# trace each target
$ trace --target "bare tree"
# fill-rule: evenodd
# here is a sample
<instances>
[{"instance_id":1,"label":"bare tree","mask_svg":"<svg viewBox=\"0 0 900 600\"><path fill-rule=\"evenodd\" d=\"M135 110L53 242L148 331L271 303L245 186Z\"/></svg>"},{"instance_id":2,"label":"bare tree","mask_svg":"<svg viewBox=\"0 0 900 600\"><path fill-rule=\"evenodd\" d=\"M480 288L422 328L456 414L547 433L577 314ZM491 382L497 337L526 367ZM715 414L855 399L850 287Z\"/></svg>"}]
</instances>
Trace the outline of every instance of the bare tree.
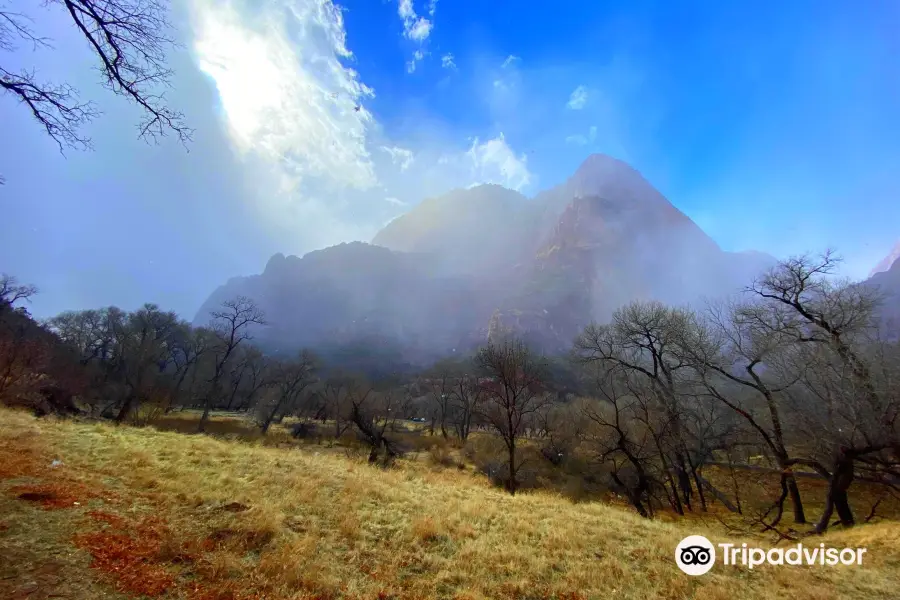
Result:
<instances>
[{"instance_id":1,"label":"bare tree","mask_svg":"<svg viewBox=\"0 0 900 600\"><path fill-rule=\"evenodd\" d=\"M708 307L706 323L697 325L691 332L692 338L684 346L685 351L695 362L695 368L706 391L729 408L749 425L757 434L781 471L782 494L776 503L776 514L770 525L775 527L781 519L785 499L790 496L795 523L806 523L806 518L798 485L789 465L791 455L786 438L783 396L798 380L797 376L780 367L786 354L791 353L796 337L791 319L785 319L784 310L775 310L763 303L747 302Z\"/></svg>"},{"instance_id":2,"label":"bare tree","mask_svg":"<svg viewBox=\"0 0 900 600\"><path fill-rule=\"evenodd\" d=\"M448 422L451 416L453 398L454 378L459 375L459 365L452 360L445 360L439 362L426 373L425 379L428 389L428 397L431 405L430 410L434 420L439 426L441 434L444 439L448 439Z\"/></svg>"},{"instance_id":3,"label":"bare tree","mask_svg":"<svg viewBox=\"0 0 900 600\"><path fill-rule=\"evenodd\" d=\"M155 304L147 304L139 310L111 321L116 342L117 372L121 377L126 387L125 398L115 419L117 423L121 423L145 400L165 367L170 344L178 322L177 315L172 312L163 312Z\"/></svg>"},{"instance_id":4,"label":"bare tree","mask_svg":"<svg viewBox=\"0 0 900 600\"><path fill-rule=\"evenodd\" d=\"M242 361L245 366L241 380L243 384L242 393L244 397L238 408L243 409L253 405L258 395L266 388L274 384L276 375L273 363L256 348L248 348Z\"/></svg>"},{"instance_id":5,"label":"bare tree","mask_svg":"<svg viewBox=\"0 0 900 600\"><path fill-rule=\"evenodd\" d=\"M572 456L582 437L584 425L583 412L573 403L549 402L541 410L536 412L533 419L534 433L541 439L541 453L553 466L562 466Z\"/></svg>"},{"instance_id":6,"label":"bare tree","mask_svg":"<svg viewBox=\"0 0 900 600\"><path fill-rule=\"evenodd\" d=\"M216 340L211 350L213 358L213 371L204 401L204 410L198 426L199 431L203 432L213 403L221 399L221 384L228 361L241 343L252 338L251 326L265 324L264 314L252 299L242 296L222 302L221 308L210 313L213 318L211 324Z\"/></svg>"},{"instance_id":7,"label":"bare tree","mask_svg":"<svg viewBox=\"0 0 900 600\"><path fill-rule=\"evenodd\" d=\"M374 386L361 380L356 380L350 387L348 395L349 421L355 426L360 438L369 448L368 463L373 464L379 461L386 466L392 463L395 458L401 454L401 450L396 441L390 438L387 434L398 417L399 412L398 407L402 401L405 391L389 384L383 389L378 389Z\"/></svg>"},{"instance_id":8,"label":"bare tree","mask_svg":"<svg viewBox=\"0 0 900 600\"><path fill-rule=\"evenodd\" d=\"M170 350L172 363L174 367L174 375L175 383L171 392L171 399L166 409L167 413L172 407L174 402L178 402L188 374L197 369L200 361L210 348L212 340L212 332L204 328L192 328L188 323L181 323L173 338Z\"/></svg>"},{"instance_id":9,"label":"bare tree","mask_svg":"<svg viewBox=\"0 0 900 600\"><path fill-rule=\"evenodd\" d=\"M35 338L31 321L26 310L22 307L16 307L17 302L28 301L38 290L33 286L19 284L14 276L3 274L0 278L0 400L11 401L21 399L34 392L40 384L40 373L47 363L48 358L45 346Z\"/></svg>"},{"instance_id":10,"label":"bare tree","mask_svg":"<svg viewBox=\"0 0 900 600\"><path fill-rule=\"evenodd\" d=\"M338 440L352 424L348 418L348 409L349 397L356 383L356 378L344 373L333 373L324 380L321 393L323 402L321 417L324 422L329 416L334 419L335 428L333 437Z\"/></svg>"},{"instance_id":11,"label":"bare tree","mask_svg":"<svg viewBox=\"0 0 900 600\"><path fill-rule=\"evenodd\" d=\"M14 309L16 304L22 301L28 302L32 296L36 294L38 290L34 285L19 284L17 279L13 276L4 273L0 275L0 312Z\"/></svg>"},{"instance_id":12,"label":"bare tree","mask_svg":"<svg viewBox=\"0 0 900 600\"><path fill-rule=\"evenodd\" d=\"M656 452L650 431L646 428L635 427L640 423L639 414L642 409L639 398L630 393L622 379L629 375L616 365L611 368L600 366L595 368L596 392L606 403L595 401L585 402L581 408L584 415L593 426L587 428L585 438L598 460L607 465L614 488L625 495L640 515L649 518L653 513L653 488L664 489L663 484L657 480L654 470Z\"/></svg>"},{"instance_id":13,"label":"bare tree","mask_svg":"<svg viewBox=\"0 0 900 600\"><path fill-rule=\"evenodd\" d=\"M282 411L288 408L297 400L301 393L315 381L314 376L316 368L315 359L309 351L303 350L299 354L296 360L286 361L279 363L274 366L273 380L275 387L273 399L258 406L261 432L264 436L271 425Z\"/></svg>"},{"instance_id":14,"label":"bare tree","mask_svg":"<svg viewBox=\"0 0 900 600\"><path fill-rule=\"evenodd\" d=\"M496 343L491 343L480 349L475 358L475 363L489 379L482 383L485 399L481 410L485 419L502 438L508 454L508 473L506 488L513 495L518 487L517 474L523 463L517 456L518 441L524 434L529 419L551 400L542 386L545 373L545 365L522 341L508 338Z\"/></svg>"},{"instance_id":15,"label":"bare tree","mask_svg":"<svg viewBox=\"0 0 900 600\"><path fill-rule=\"evenodd\" d=\"M169 107L166 102L164 89L170 86L172 71L167 65L167 51L177 46L168 17L168 3L164 0L46 0L43 4L45 9L62 9L86 42L90 51L96 58L104 87L136 104L145 115L138 128L140 138L153 142L169 133L174 133L183 144L189 141L193 131L185 125L183 114ZM0 88L24 104L50 137L56 141L60 148L89 148L92 140L80 131L82 127L101 114L92 103L80 101L76 90L71 85L41 81L34 70L25 69L15 72L0 67ZM4 1L0 6L0 49L13 52L23 43L35 48L51 48L51 40L35 32L33 17L10 9Z\"/></svg>"},{"instance_id":16,"label":"bare tree","mask_svg":"<svg viewBox=\"0 0 900 600\"><path fill-rule=\"evenodd\" d=\"M806 255L791 258L781 263L749 287L748 291L780 315L798 346L798 371L804 374L803 381L806 391L823 401L826 415L834 416L836 406L849 406L857 416L862 411L870 417L862 420L854 416L851 421L855 435L833 436L838 443L832 448L830 458L825 461L808 458L791 458L787 465L801 464L814 469L829 480L825 511L814 529L818 532L825 531L835 510L844 526L851 526L856 522L848 500L848 490L855 477L855 467L858 462L880 461L890 464L896 461L899 447L896 428L897 406L892 390L880 387L869 356L864 354L876 322L875 311L882 299L870 288L834 279L834 275L840 260L833 252L827 251L818 257Z\"/></svg>"},{"instance_id":17,"label":"bare tree","mask_svg":"<svg viewBox=\"0 0 900 600\"><path fill-rule=\"evenodd\" d=\"M478 415L485 396L485 389L479 384L477 376L469 374L463 374L455 379L451 392L452 406L452 421L458 437L463 443L467 440L474 422Z\"/></svg>"},{"instance_id":18,"label":"bare tree","mask_svg":"<svg viewBox=\"0 0 900 600\"><path fill-rule=\"evenodd\" d=\"M683 393L692 374L690 362L685 359L681 351L685 334L693 324L693 315L688 310L668 308L657 302L634 302L616 311L610 325L589 325L575 342L576 356L584 363L602 363L627 370L634 393L651 395L664 419L656 431L660 457L666 467L673 469L681 499L676 491L673 498L676 511L683 512L682 503L690 510L693 491L691 476L697 467L692 463L685 430Z\"/></svg>"}]
</instances>

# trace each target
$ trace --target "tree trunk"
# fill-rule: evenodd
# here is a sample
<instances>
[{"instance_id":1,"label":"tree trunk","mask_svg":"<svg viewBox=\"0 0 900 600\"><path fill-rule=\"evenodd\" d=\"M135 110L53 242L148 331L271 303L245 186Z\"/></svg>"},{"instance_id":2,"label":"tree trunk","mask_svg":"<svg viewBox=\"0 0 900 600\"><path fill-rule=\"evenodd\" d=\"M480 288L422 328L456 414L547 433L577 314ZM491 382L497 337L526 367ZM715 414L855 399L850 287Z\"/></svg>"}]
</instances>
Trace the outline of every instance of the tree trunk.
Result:
<instances>
[{"instance_id":1,"label":"tree trunk","mask_svg":"<svg viewBox=\"0 0 900 600\"><path fill-rule=\"evenodd\" d=\"M643 494L648 485L644 476L639 473L639 481L635 489L629 488L618 476L614 471L611 475L614 482L623 489L629 500L641 516L648 519L650 516L642 501Z\"/></svg>"},{"instance_id":2,"label":"tree trunk","mask_svg":"<svg viewBox=\"0 0 900 600\"><path fill-rule=\"evenodd\" d=\"M516 477L515 458L516 452L515 439L508 445L509 455L509 474L507 484L507 488L511 495L515 494L517 487Z\"/></svg>"},{"instance_id":3,"label":"tree trunk","mask_svg":"<svg viewBox=\"0 0 900 600\"><path fill-rule=\"evenodd\" d=\"M120 410L115 418L115 422L119 424L125 421L125 420L129 415L132 409L134 402L135 397L133 393L130 393L127 397Z\"/></svg>"},{"instance_id":4,"label":"tree trunk","mask_svg":"<svg viewBox=\"0 0 900 600\"><path fill-rule=\"evenodd\" d=\"M854 478L854 459L842 455L838 460L829 482L825 508L821 517L815 528L816 533L824 533L828 528L832 514L836 510L841 523L845 527L852 527L856 522L848 500L848 490Z\"/></svg>"},{"instance_id":5,"label":"tree trunk","mask_svg":"<svg viewBox=\"0 0 900 600\"><path fill-rule=\"evenodd\" d=\"M799 489L795 476L791 473L788 477L787 482L789 492L791 499L794 518L794 522L798 524L804 524L807 522Z\"/></svg>"},{"instance_id":6,"label":"tree trunk","mask_svg":"<svg viewBox=\"0 0 900 600\"><path fill-rule=\"evenodd\" d=\"M737 499L737 504L731 502L725 493L715 487L707 480L700 475L696 474L698 481L698 487L702 486L707 489L710 493L730 511L740 514L741 512L739 501L739 496Z\"/></svg>"},{"instance_id":7,"label":"tree trunk","mask_svg":"<svg viewBox=\"0 0 900 600\"><path fill-rule=\"evenodd\" d=\"M675 469L678 486L682 494L684 504L688 511L693 511L691 502L693 491L684 457L680 452L675 457Z\"/></svg>"},{"instance_id":8,"label":"tree trunk","mask_svg":"<svg viewBox=\"0 0 900 600\"><path fill-rule=\"evenodd\" d=\"M701 509L703 512L707 512L707 505L702 484L701 486L698 470L699 466L695 465L693 459L692 461L689 453L686 456L691 475L693 477L697 490L701 505ZM687 485L690 485L689 481Z\"/></svg>"},{"instance_id":9,"label":"tree trunk","mask_svg":"<svg viewBox=\"0 0 900 600\"><path fill-rule=\"evenodd\" d=\"M208 397L204 403L204 410L201 417L198 427L198 433L204 433L206 424L208 420L211 408L211 402Z\"/></svg>"}]
</instances>

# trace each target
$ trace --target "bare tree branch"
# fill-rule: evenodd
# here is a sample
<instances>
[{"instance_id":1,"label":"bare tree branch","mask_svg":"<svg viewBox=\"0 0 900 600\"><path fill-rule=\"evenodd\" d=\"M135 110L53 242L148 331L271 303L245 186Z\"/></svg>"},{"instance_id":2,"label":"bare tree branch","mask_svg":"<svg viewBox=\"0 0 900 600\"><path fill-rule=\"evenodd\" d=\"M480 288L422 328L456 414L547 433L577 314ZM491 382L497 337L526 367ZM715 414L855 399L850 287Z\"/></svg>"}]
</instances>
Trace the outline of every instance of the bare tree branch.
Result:
<instances>
[{"instance_id":1,"label":"bare tree branch","mask_svg":"<svg viewBox=\"0 0 900 600\"><path fill-rule=\"evenodd\" d=\"M164 0L46 0L44 6L56 5L64 8L98 60L103 85L115 94L126 98L138 106L144 115L138 126L138 137L148 142L156 142L172 132L184 145L192 139L193 130L185 125L183 113L168 107L164 89L171 87L172 70L167 66L167 51L178 46L172 34L172 27L168 19L168 3ZM80 102L77 90L67 83L55 83L40 80L33 69L11 70L0 66L0 88L27 106L32 115L61 149L88 149L92 148L91 139L80 131L83 127L101 114L92 102ZM41 36L32 29L30 16L7 10L5 0L0 0L0 50L14 51L20 42L28 42L34 49L51 47L49 39Z\"/></svg>"},{"instance_id":2,"label":"bare tree branch","mask_svg":"<svg viewBox=\"0 0 900 600\"><path fill-rule=\"evenodd\" d=\"M169 87L173 71L166 65L167 49L179 46L171 35L172 27L168 20L167 3L162 0L51 0L63 5L102 63L100 67L105 86L118 95L125 96L143 109L146 118L139 124L139 138L155 142L170 132L175 134L182 143L190 141L193 131L185 125L183 114L166 106L165 93L156 91L160 87Z\"/></svg>"}]
</instances>

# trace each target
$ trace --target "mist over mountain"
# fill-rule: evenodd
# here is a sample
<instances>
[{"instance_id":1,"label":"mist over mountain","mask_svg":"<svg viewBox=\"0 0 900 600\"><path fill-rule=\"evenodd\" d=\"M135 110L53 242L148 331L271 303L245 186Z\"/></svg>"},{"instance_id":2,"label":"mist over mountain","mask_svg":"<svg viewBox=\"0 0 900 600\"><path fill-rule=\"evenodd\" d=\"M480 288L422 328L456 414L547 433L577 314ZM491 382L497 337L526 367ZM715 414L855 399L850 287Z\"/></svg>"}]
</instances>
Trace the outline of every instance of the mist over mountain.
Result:
<instances>
[{"instance_id":1,"label":"mist over mountain","mask_svg":"<svg viewBox=\"0 0 900 600\"><path fill-rule=\"evenodd\" d=\"M888 272L894 264L900 259L900 240L899 240L892 249L890 253L884 258L870 271L869 276L871 278L880 273Z\"/></svg>"},{"instance_id":2,"label":"mist over mountain","mask_svg":"<svg viewBox=\"0 0 900 600\"><path fill-rule=\"evenodd\" d=\"M893 339L900 339L900 259L894 256L899 246L874 270L872 275L865 283L877 289L882 299L881 305L879 309L882 323L889 337ZM877 270L884 262L889 266L884 270Z\"/></svg>"},{"instance_id":3,"label":"mist over mountain","mask_svg":"<svg viewBox=\"0 0 900 600\"><path fill-rule=\"evenodd\" d=\"M210 311L226 299L241 294L256 299L267 315L268 325L256 333L259 344L279 350L307 346L337 346L377 342L408 362L416 363L471 349L499 332L513 331L549 353L565 351L578 331L589 322L607 320L616 308L634 299L655 299L671 304L686 304L734 293L776 261L766 253L727 253L628 164L607 156L593 154L563 183L530 198L496 185L482 185L427 199L377 232L371 244L357 242L330 247L300 257L275 254L260 275L233 278L214 292L198 311L195 324L206 323Z\"/></svg>"}]
</instances>

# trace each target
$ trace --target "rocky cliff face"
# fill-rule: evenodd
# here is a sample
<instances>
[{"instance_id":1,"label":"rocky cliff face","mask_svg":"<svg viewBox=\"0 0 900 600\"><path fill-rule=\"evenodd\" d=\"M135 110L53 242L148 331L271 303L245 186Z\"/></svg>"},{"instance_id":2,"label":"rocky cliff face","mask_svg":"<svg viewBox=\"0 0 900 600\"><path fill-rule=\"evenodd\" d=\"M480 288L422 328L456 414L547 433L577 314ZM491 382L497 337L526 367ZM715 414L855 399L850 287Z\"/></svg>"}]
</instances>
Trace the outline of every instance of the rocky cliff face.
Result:
<instances>
[{"instance_id":1,"label":"rocky cliff face","mask_svg":"<svg viewBox=\"0 0 900 600\"><path fill-rule=\"evenodd\" d=\"M275 255L261 275L233 279L213 294L198 314L197 322L203 322L211 309L225 299L238 293L258 299L270 322L262 337L277 347L342 343L364 338L394 340L411 358L423 358L466 350L504 332L521 335L547 351L564 351L581 328L592 320L606 320L615 309L633 299L656 299L679 305L734 292L775 262L771 257L759 253L735 254L723 252L697 225L670 203L636 171L621 161L598 155L589 157L569 180L531 199L497 186L480 186L429 199L389 224L373 238L373 244L344 244L298 257Z\"/></svg>"},{"instance_id":2,"label":"rocky cliff face","mask_svg":"<svg viewBox=\"0 0 900 600\"><path fill-rule=\"evenodd\" d=\"M591 320L606 321L615 309L630 301L655 299L672 304L691 304L703 298L733 294L774 263L774 258L758 253L727 254L691 220L671 204L638 173L620 161L602 156L592 156L563 184L538 196L545 219L554 223L542 233L542 243L521 274L521 280L507 286L511 291L492 320L499 326L525 332L540 332L546 350L560 351L570 346L573 338Z\"/></svg>"}]
</instances>

